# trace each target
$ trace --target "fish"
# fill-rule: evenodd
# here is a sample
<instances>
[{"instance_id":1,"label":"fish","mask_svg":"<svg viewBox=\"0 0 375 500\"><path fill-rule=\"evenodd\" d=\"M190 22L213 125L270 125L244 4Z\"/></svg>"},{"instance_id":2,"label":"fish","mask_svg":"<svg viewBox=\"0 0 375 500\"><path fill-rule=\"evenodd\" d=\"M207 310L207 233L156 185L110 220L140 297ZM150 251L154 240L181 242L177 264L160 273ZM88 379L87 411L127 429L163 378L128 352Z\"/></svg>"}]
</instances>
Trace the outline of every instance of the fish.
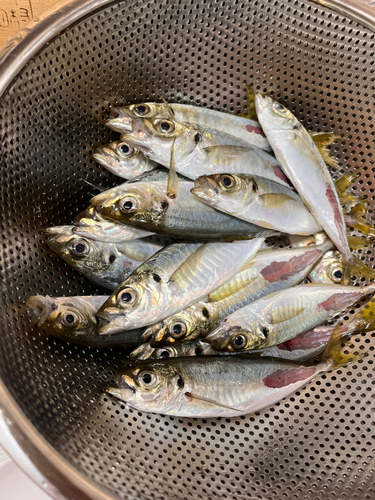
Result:
<instances>
[{"instance_id":1,"label":"fish","mask_svg":"<svg viewBox=\"0 0 375 500\"><path fill-rule=\"evenodd\" d=\"M201 356L140 361L115 375L116 387L106 388L109 394L125 402L129 406L141 411L184 417L210 418L239 416L255 412L274 404L304 386L319 374L345 365L361 358L363 355L347 354L341 347L341 336L334 332L319 363L314 365L308 362L292 362L287 360L248 355L222 356Z\"/></svg>"},{"instance_id":2,"label":"fish","mask_svg":"<svg viewBox=\"0 0 375 500\"><path fill-rule=\"evenodd\" d=\"M178 103L151 103L134 104L124 107L117 107L112 110L112 117L106 121L106 125L113 130L122 134L132 131L133 126L132 123L134 118L158 118L175 119L182 122L194 123L201 126L218 130L226 133L229 129L231 134L241 139L247 143L254 145L269 152L271 149L265 136L258 122L257 121L232 114L197 106Z\"/></svg>"},{"instance_id":3,"label":"fish","mask_svg":"<svg viewBox=\"0 0 375 500\"><path fill-rule=\"evenodd\" d=\"M120 140L118 141L114 141L104 146L96 148L93 157L99 164L114 174L122 178L128 179L132 179L144 173L155 169L159 167L159 165L146 157L137 149L126 143L125 141Z\"/></svg>"},{"instance_id":4,"label":"fish","mask_svg":"<svg viewBox=\"0 0 375 500\"><path fill-rule=\"evenodd\" d=\"M194 185L191 181L178 181L178 198L169 198L167 192L167 182L141 182L134 184L121 185L97 196L91 200L91 205L102 218L160 234L169 235L186 240L200 241L246 239L257 237L266 237L279 234L279 232L271 229L264 229L226 214L219 212L203 203L190 192Z\"/></svg>"},{"instance_id":5,"label":"fish","mask_svg":"<svg viewBox=\"0 0 375 500\"><path fill-rule=\"evenodd\" d=\"M276 292L259 299L229 315L213 330L204 338L215 350L242 351L265 348L285 342L314 328L333 318L336 314L365 297L374 293L375 284L360 288L356 287L333 284L311 283Z\"/></svg>"},{"instance_id":6,"label":"fish","mask_svg":"<svg viewBox=\"0 0 375 500\"><path fill-rule=\"evenodd\" d=\"M174 166L177 172L193 180L200 175L224 172L261 174L287 186L292 187L290 182L274 157L256 146L251 146L245 142L227 133L170 119L163 119L155 118L147 119L135 118L133 122L133 130L122 136L122 140L141 150L146 157L168 168L170 167L170 160L173 145Z\"/></svg>"},{"instance_id":7,"label":"fish","mask_svg":"<svg viewBox=\"0 0 375 500\"><path fill-rule=\"evenodd\" d=\"M226 283L210 293L207 300L198 302L186 309L178 312L159 323L153 325L145 330L144 341L149 340L152 347L159 347L179 344L206 337L222 320L235 311L258 299L276 291L292 287L302 282L332 246L331 241L327 240L320 245L308 247L262 251L258 252L252 261L247 264L246 268L239 273Z\"/></svg>"},{"instance_id":8,"label":"fish","mask_svg":"<svg viewBox=\"0 0 375 500\"><path fill-rule=\"evenodd\" d=\"M91 240L78 235L73 232L74 226L64 225L45 229L47 245L71 266L75 269L79 271L91 281L110 290L114 290L139 266L162 248L161 245L141 240L133 240L122 243L110 243Z\"/></svg>"},{"instance_id":9,"label":"fish","mask_svg":"<svg viewBox=\"0 0 375 500\"><path fill-rule=\"evenodd\" d=\"M344 272L342 284L350 284L352 276L361 275L369 280L375 278L375 270L370 268L352 254L347 237L344 216L334 184L325 162L307 131L292 113L280 103L258 93L255 97L256 110L259 120L279 163L308 208L340 252L343 258Z\"/></svg>"},{"instance_id":10,"label":"fish","mask_svg":"<svg viewBox=\"0 0 375 500\"><path fill-rule=\"evenodd\" d=\"M203 299L213 290L230 279L241 270L243 266L253 258L263 245L264 239L258 238L247 241L223 242L199 244L191 254L167 279L163 279L153 268L151 264L149 273L145 275L142 270L147 263L130 276L110 297L98 312L98 316L107 322L99 330L99 334L110 334L119 331L148 325L159 322L172 314L189 306ZM156 273L156 279L151 276ZM156 254L163 255L163 251Z\"/></svg>"},{"instance_id":11,"label":"fish","mask_svg":"<svg viewBox=\"0 0 375 500\"><path fill-rule=\"evenodd\" d=\"M310 235L321 232L322 228L307 208L298 194L276 182L258 176L243 174L233 174L225 173L223 174L205 175L197 178L194 183L194 188L190 191L201 200L217 210L259 226L289 234Z\"/></svg>"},{"instance_id":12,"label":"fish","mask_svg":"<svg viewBox=\"0 0 375 500\"><path fill-rule=\"evenodd\" d=\"M32 312L34 316L34 323L36 327L45 333L66 341L85 346L98 348L119 347L132 347L138 345L145 329L137 329L119 333L109 336L101 336L96 333L97 323L96 313L100 306L107 300L108 296L51 297L49 296L35 295L27 298L25 303L28 310Z\"/></svg>"}]
</instances>

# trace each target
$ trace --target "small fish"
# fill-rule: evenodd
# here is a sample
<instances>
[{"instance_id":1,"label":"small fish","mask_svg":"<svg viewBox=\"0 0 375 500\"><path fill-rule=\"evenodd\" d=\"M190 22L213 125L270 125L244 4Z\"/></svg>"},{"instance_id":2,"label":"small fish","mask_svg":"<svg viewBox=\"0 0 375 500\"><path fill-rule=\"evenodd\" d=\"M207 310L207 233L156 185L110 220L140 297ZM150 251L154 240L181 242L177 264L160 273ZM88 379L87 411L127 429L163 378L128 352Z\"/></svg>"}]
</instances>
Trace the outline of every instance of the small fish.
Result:
<instances>
[{"instance_id":1,"label":"small fish","mask_svg":"<svg viewBox=\"0 0 375 500\"><path fill-rule=\"evenodd\" d=\"M146 157L137 149L126 143L125 141L120 140L109 143L106 146L98 147L93 155L96 161L105 168L114 174L122 178L128 179L132 179L144 173L159 167L159 165Z\"/></svg>"},{"instance_id":2,"label":"small fish","mask_svg":"<svg viewBox=\"0 0 375 500\"><path fill-rule=\"evenodd\" d=\"M99 348L112 347L131 347L139 344L144 329L139 329L116 334L111 336L101 336L96 333L97 323L96 313L100 306L107 300L108 296L95 296L61 297L56 298L38 295L29 297L26 299L26 307L31 310L36 320L36 326L46 333L65 341L71 342L86 346Z\"/></svg>"},{"instance_id":3,"label":"small fish","mask_svg":"<svg viewBox=\"0 0 375 500\"><path fill-rule=\"evenodd\" d=\"M194 179L203 174L211 174L221 172L259 174L290 187L292 186L275 158L263 150L255 146L251 146L245 142L227 133L175 120L154 118L150 119L138 119L133 120L133 131L121 136L123 140L142 151L146 157L168 168L170 167L171 150L173 145L174 166L177 172L189 178Z\"/></svg>"},{"instance_id":4,"label":"small fish","mask_svg":"<svg viewBox=\"0 0 375 500\"><path fill-rule=\"evenodd\" d=\"M325 162L307 131L292 113L285 108L282 104L274 101L270 97L256 94L255 101L258 118L281 166L308 208L333 242L342 255L344 268L343 284L349 284L352 276L361 275L369 279L375 278L375 270L368 267L356 257L352 255L347 237L343 211L332 179ZM351 226L356 227L354 221Z\"/></svg>"},{"instance_id":5,"label":"small fish","mask_svg":"<svg viewBox=\"0 0 375 500\"><path fill-rule=\"evenodd\" d=\"M91 200L96 212L101 217L117 223L130 225L144 230L195 241L247 239L257 237L266 237L278 234L275 230L261 228L252 224L219 212L203 203L190 192L194 185L191 181L179 181L178 186L178 198L170 199L167 194L167 182L141 182L119 186L97 196Z\"/></svg>"},{"instance_id":6,"label":"small fish","mask_svg":"<svg viewBox=\"0 0 375 500\"><path fill-rule=\"evenodd\" d=\"M302 282L314 268L327 250L332 247L332 243L327 239L322 245L292 249L285 249L262 251L257 254L252 261L247 264L246 268L226 283L209 294L208 300L195 303L190 307L171 316L145 330L144 342L150 335L150 343L152 347L175 345L206 337L222 320L235 311L258 299L276 291L292 287Z\"/></svg>"},{"instance_id":7,"label":"small fish","mask_svg":"<svg viewBox=\"0 0 375 500\"><path fill-rule=\"evenodd\" d=\"M233 277L252 259L262 246L264 239L259 238L247 241L237 241L229 243L209 243L198 245L185 261L171 274L165 280L153 270L152 259L139 268L114 292L98 312L98 316L109 323L100 329L99 333L108 334L119 331L152 324L160 321L180 310L184 309L207 296L210 292ZM149 265L150 269L150 274L143 273L143 268ZM164 255L164 250L157 255Z\"/></svg>"},{"instance_id":8,"label":"small fish","mask_svg":"<svg viewBox=\"0 0 375 500\"><path fill-rule=\"evenodd\" d=\"M133 240L115 244L91 240L80 236L73 232L74 226L59 226L46 229L46 240L51 249L53 250L70 265L75 269L79 271L93 282L111 290L116 289L124 280L128 276L145 261L161 249L160 245L140 240Z\"/></svg>"},{"instance_id":9,"label":"small fish","mask_svg":"<svg viewBox=\"0 0 375 500\"><path fill-rule=\"evenodd\" d=\"M163 359L152 361L142 361L120 372L116 377L117 387L108 388L107 392L137 410L181 417L232 417L256 412L277 402L305 385L319 374L339 367L356 360L362 357L345 353L341 348L341 336L335 332L332 336L320 362L314 366L308 363L301 363L249 355L223 356L201 356Z\"/></svg>"},{"instance_id":10,"label":"small fish","mask_svg":"<svg viewBox=\"0 0 375 500\"><path fill-rule=\"evenodd\" d=\"M360 288L333 284L315 284L302 285L277 292L257 300L233 313L223 320L203 341L210 343L215 350L240 351L246 351L268 347L285 342L315 328L333 317L339 312L353 304L363 297L374 293L375 285Z\"/></svg>"},{"instance_id":11,"label":"small fish","mask_svg":"<svg viewBox=\"0 0 375 500\"><path fill-rule=\"evenodd\" d=\"M321 227L307 208L297 193L276 182L258 176L243 174L225 174L204 175L195 180L194 187L191 192L213 208L243 220L265 228L271 229L289 234L310 235L323 231Z\"/></svg>"},{"instance_id":12,"label":"small fish","mask_svg":"<svg viewBox=\"0 0 375 500\"><path fill-rule=\"evenodd\" d=\"M148 103L134 104L120 108L116 108L112 111L113 117L105 123L106 125L113 130L122 134L133 131L133 118L158 118L175 119L179 121L191 123L218 130L227 133L230 129L230 133L248 143L256 146L262 149L270 151L271 149L265 136L258 122L254 120L236 115L196 106L177 103L169 104L165 103Z\"/></svg>"}]
</instances>

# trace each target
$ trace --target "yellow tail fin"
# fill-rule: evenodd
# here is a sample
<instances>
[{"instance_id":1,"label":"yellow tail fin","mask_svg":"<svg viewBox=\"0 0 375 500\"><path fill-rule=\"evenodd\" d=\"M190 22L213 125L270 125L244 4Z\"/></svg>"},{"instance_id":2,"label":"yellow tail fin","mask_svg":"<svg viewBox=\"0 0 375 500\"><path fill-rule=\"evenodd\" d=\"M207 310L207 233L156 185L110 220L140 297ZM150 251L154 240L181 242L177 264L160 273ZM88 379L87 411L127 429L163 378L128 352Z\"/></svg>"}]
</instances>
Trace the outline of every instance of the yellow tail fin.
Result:
<instances>
[{"instance_id":1,"label":"yellow tail fin","mask_svg":"<svg viewBox=\"0 0 375 500\"><path fill-rule=\"evenodd\" d=\"M350 226L361 232L367 236L371 237L375 237L375 228L364 219L364 215L366 214L367 206L367 201L363 200L352 208L348 214L344 216L345 222L347 226Z\"/></svg>"},{"instance_id":2,"label":"yellow tail fin","mask_svg":"<svg viewBox=\"0 0 375 500\"><path fill-rule=\"evenodd\" d=\"M375 296L365 305L360 310L349 324L354 326L351 328L351 332L356 333L362 333L374 330L375 328Z\"/></svg>"},{"instance_id":3,"label":"yellow tail fin","mask_svg":"<svg viewBox=\"0 0 375 500\"><path fill-rule=\"evenodd\" d=\"M327 147L333 143L340 138L340 137L330 132L310 132L310 135L320 153L323 158L324 162L328 165L332 167L338 167L338 161L334 158L330 152Z\"/></svg>"},{"instance_id":4,"label":"yellow tail fin","mask_svg":"<svg viewBox=\"0 0 375 500\"><path fill-rule=\"evenodd\" d=\"M363 277L369 280L375 279L375 270L369 267L363 262L353 255L353 259L352 263L344 267L344 271L343 278L341 284L346 285L351 285L351 278L354 277L358 278Z\"/></svg>"},{"instance_id":5,"label":"yellow tail fin","mask_svg":"<svg viewBox=\"0 0 375 500\"><path fill-rule=\"evenodd\" d=\"M322 357L321 362L329 365L329 369L336 368L358 360L363 357L364 353L358 354L348 353L347 355L344 351L345 347L343 349L342 345L343 339L342 330L340 326L337 326L334 330L327 345Z\"/></svg>"},{"instance_id":6,"label":"yellow tail fin","mask_svg":"<svg viewBox=\"0 0 375 500\"><path fill-rule=\"evenodd\" d=\"M362 197L355 193L348 192L349 187L350 187L360 174L357 172L349 172L338 178L335 182L335 186L341 205L344 205L350 208L354 205L362 201L363 199Z\"/></svg>"},{"instance_id":7,"label":"yellow tail fin","mask_svg":"<svg viewBox=\"0 0 375 500\"><path fill-rule=\"evenodd\" d=\"M253 89L252 86L247 84L246 87L246 93L247 101L248 113L242 113L238 115L248 119L258 121L255 105L255 94Z\"/></svg>"},{"instance_id":8,"label":"yellow tail fin","mask_svg":"<svg viewBox=\"0 0 375 500\"><path fill-rule=\"evenodd\" d=\"M374 242L373 240L362 237L348 236L348 240L350 248L354 250L356 250L362 248L367 247L373 244Z\"/></svg>"}]
</instances>

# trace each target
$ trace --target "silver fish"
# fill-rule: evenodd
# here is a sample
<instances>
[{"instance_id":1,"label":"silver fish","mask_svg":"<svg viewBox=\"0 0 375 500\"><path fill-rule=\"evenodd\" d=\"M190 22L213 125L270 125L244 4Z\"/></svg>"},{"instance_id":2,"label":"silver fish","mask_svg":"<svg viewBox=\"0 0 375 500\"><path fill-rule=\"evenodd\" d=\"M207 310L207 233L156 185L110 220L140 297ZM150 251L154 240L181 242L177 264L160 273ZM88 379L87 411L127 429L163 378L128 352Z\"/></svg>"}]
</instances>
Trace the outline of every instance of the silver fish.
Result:
<instances>
[{"instance_id":1,"label":"silver fish","mask_svg":"<svg viewBox=\"0 0 375 500\"><path fill-rule=\"evenodd\" d=\"M247 173L257 173L290 187L291 185L275 158L263 150L245 143L245 142L227 133L174 120L154 118L150 119L138 119L133 119L133 131L121 136L123 140L139 149L150 159L169 168L172 148L176 172L195 180L199 175L220 172Z\"/></svg>"},{"instance_id":2,"label":"silver fish","mask_svg":"<svg viewBox=\"0 0 375 500\"><path fill-rule=\"evenodd\" d=\"M333 334L321 360L317 365L306 364L249 355L223 356L203 356L163 359L155 361L143 361L125 369L116 376L117 387L106 389L110 394L126 402L129 406L142 411L185 417L231 417L256 412L277 402L305 385L320 373L336 368L357 359L354 355L346 355L341 350L341 336L337 337Z\"/></svg>"},{"instance_id":3,"label":"silver fish","mask_svg":"<svg viewBox=\"0 0 375 500\"><path fill-rule=\"evenodd\" d=\"M236 311L223 320L204 340L209 343L216 350L245 351L273 346L285 342L318 326L332 318L339 312L358 301L363 297L374 293L375 285L361 288L331 284L317 284L303 285L273 293L254 302Z\"/></svg>"},{"instance_id":4,"label":"silver fish","mask_svg":"<svg viewBox=\"0 0 375 500\"><path fill-rule=\"evenodd\" d=\"M190 192L194 185L192 182L180 181L178 185L178 197L173 199L167 197L167 182L141 182L134 184L121 185L97 196L91 201L97 213L104 218L122 224L127 224L148 231L179 237L188 240L196 240L200 241L246 239L257 237L266 237L278 234L276 230L259 228L260 227L219 212L203 203Z\"/></svg>"},{"instance_id":5,"label":"silver fish","mask_svg":"<svg viewBox=\"0 0 375 500\"><path fill-rule=\"evenodd\" d=\"M349 284L352 276L360 274L367 278L375 278L375 270L369 268L351 253L346 231L344 216L336 189L327 167L312 138L296 117L281 104L272 100L270 97L257 94L255 98L256 109L259 120L280 164L298 192L306 205L333 242L342 255L344 268L343 284Z\"/></svg>"},{"instance_id":6,"label":"silver fish","mask_svg":"<svg viewBox=\"0 0 375 500\"><path fill-rule=\"evenodd\" d=\"M125 141L120 140L109 143L106 146L98 147L93 155L96 161L105 168L114 174L122 178L128 179L132 179L146 172L153 170L159 166L158 164L147 158L137 149L126 143Z\"/></svg>"},{"instance_id":7,"label":"silver fish","mask_svg":"<svg viewBox=\"0 0 375 500\"><path fill-rule=\"evenodd\" d=\"M246 268L229 281L209 294L208 301L197 302L188 308L173 315L145 330L145 341L149 334L151 347L159 347L169 345L177 345L187 341L203 338L225 318L235 311L260 298L277 291L295 286L305 279L327 250L332 247L332 243L327 239L322 245L292 249L271 250L259 252L252 261L247 264Z\"/></svg>"},{"instance_id":8,"label":"silver fish","mask_svg":"<svg viewBox=\"0 0 375 500\"><path fill-rule=\"evenodd\" d=\"M99 348L112 347L131 347L139 344L144 329L139 329L120 333L110 336L101 336L96 333L97 323L96 312L108 297L106 296L95 296L61 297L56 298L38 295L29 297L26 299L26 306L34 315L35 322L36 326L46 333L65 341L71 342L86 346Z\"/></svg>"},{"instance_id":9,"label":"silver fish","mask_svg":"<svg viewBox=\"0 0 375 500\"><path fill-rule=\"evenodd\" d=\"M73 232L74 226L60 226L46 229L46 239L49 246L62 258L75 269L79 271L89 279L94 282L111 290L116 289L124 280L128 276L144 262L162 248L160 245L140 240L133 240L115 244L92 240L81 237Z\"/></svg>"},{"instance_id":10,"label":"silver fish","mask_svg":"<svg viewBox=\"0 0 375 500\"><path fill-rule=\"evenodd\" d=\"M156 279L151 277L156 271L152 272L152 266L150 266L151 276L142 272L143 265L120 286L111 296L98 312L98 316L109 322L101 328L99 333L107 334L131 328L149 325L159 321L205 297L214 289L234 276L247 262L251 260L263 244L264 239L255 239L248 241L238 241L230 243L208 243L196 246L195 251L171 274L164 280L158 273ZM163 255L163 251L157 255Z\"/></svg>"},{"instance_id":11,"label":"silver fish","mask_svg":"<svg viewBox=\"0 0 375 500\"><path fill-rule=\"evenodd\" d=\"M203 201L216 209L240 219L262 227L275 230L289 234L310 235L322 231L321 227L307 208L297 193L273 181L255 175L223 173L225 174L204 175L196 179L191 193L197 196Z\"/></svg>"},{"instance_id":12,"label":"silver fish","mask_svg":"<svg viewBox=\"0 0 375 500\"><path fill-rule=\"evenodd\" d=\"M114 116L106 122L107 126L115 131L123 134L132 130L132 120L135 118L169 118L184 122L192 123L224 132L230 130L231 134L249 143L265 150L271 150L268 142L258 122L241 116L201 107L177 103L165 104L167 103L142 103L140 104L134 104L120 108L115 108L112 113Z\"/></svg>"}]
</instances>

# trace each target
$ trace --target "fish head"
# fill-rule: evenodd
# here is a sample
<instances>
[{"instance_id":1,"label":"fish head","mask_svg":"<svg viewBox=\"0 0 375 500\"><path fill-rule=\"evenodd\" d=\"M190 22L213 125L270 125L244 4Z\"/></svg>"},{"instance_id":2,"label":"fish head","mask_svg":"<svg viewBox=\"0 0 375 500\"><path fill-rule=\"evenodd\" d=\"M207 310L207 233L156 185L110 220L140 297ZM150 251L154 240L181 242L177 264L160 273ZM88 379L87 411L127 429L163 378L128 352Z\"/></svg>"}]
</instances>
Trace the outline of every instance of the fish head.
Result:
<instances>
[{"instance_id":1,"label":"fish head","mask_svg":"<svg viewBox=\"0 0 375 500\"><path fill-rule=\"evenodd\" d=\"M95 313L97 309L103 302L103 297L64 297L56 298L37 296L32 296L27 299L26 306L38 312L39 321L37 325L43 331L62 340L77 342L81 338L84 340L93 335L97 326L97 319Z\"/></svg>"},{"instance_id":2,"label":"fish head","mask_svg":"<svg viewBox=\"0 0 375 500\"><path fill-rule=\"evenodd\" d=\"M310 280L314 283L319 283L340 284L342 280L344 267L343 266L342 256L340 252L336 251L329 251L324 254L322 258L314 268L309 276Z\"/></svg>"},{"instance_id":3,"label":"fish head","mask_svg":"<svg viewBox=\"0 0 375 500\"><path fill-rule=\"evenodd\" d=\"M176 345L189 340L195 331L197 326L195 319L195 315L191 314L191 308L189 308L185 311L181 311L163 320L158 331L154 332L149 344L153 347L159 347L176 344Z\"/></svg>"},{"instance_id":4,"label":"fish head","mask_svg":"<svg viewBox=\"0 0 375 500\"><path fill-rule=\"evenodd\" d=\"M133 185L130 184L126 189L123 188L112 196L102 197L93 201L96 205L96 210L103 218L123 224L130 224L138 222L146 223L149 220L161 216L169 205L166 201L166 193L161 190L153 183L137 183Z\"/></svg>"},{"instance_id":5,"label":"fish head","mask_svg":"<svg viewBox=\"0 0 375 500\"><path fill-rule=\"evenodd\" d=\"M225 174L203 175L194 180L194 188L190 191L200 198L206 203L213 207L218 208L228 213L236 213L253 200L257 192L257 184L251 175L245 176L230 173L232 174Z\"/></svg>"},{"instance_id":6,"label":"fish head","mask_svg":"<svg viewBox=\"0 0 375 500\"><path fill-rule=\"evenodd\" d=\"M173 364L162 361L144 361L137 364L124 370L116 376L117 389L107 391L115 396L123 400L130 406L142 411L162 413L175 403L184 391L182 391L184 383L177 369Z\"/></svg>"},{"instance_id":7,"label":"fish head","mask_svg":"<svg viewBox=\"0 0 375 500\"><path fill-rule=\"evenodd\" d=\"M247 351L260 348L266 340L266 336L259 329L256 324L252 324L252 321L247 322L247 328L235 324L231 325L226 325L226 321L224 319L222 323L207 336L203 339L203 342L209 343L213 349L217 351L236 352Z\"/></svg>"},{"instance_id":8,"label":"fish head","mask_svg":"<svg viewBox=\"0 0 375 500\"><path fill-rule=\"evenodd\" d=\"M274 100L269 96L258 93L255 96L255 103L257 115L264 131L267 135L268 130L278 129L287 130L292 130L295 126L299 125L298 121L288 109L280 103Z\"/></svg>"},{"instance_id":9,"label":"fish head","mask_svg":"<svg viewBox=\"0 0 375 500\"><path fill-rule=\"evenodd\" d=\"M133 121L133 131L122 136L123 140L137 148L139 148L146 157L160 164L168 167L170 166L172 149L175 163L181 162L183 159L191 154L200 142L201 136L198 130L197 126L175 120L168 118L162 118L140 119L138 118Z\"/></svg>"},{"instance_id":10,"label":"fish head","mask_svg":"<svg viewBox=\"0 0 375 500\"><path fill-rule=\"evenodd\" d=\"M153 322L155 308L162 308L163 295L162 291L163 285L160 281L160 277L152 272L145 272L140 274L131 276L114 292L97 312L97 316L102 320L98 330L99 334L111 334L152 324Z\"/></svg>"},{"instance_id":11,"label":"fish head","mask_svg":"<svg viewBox=\"0 0 375 500\"><path fill-rule=\"evenodd\" d=\"M143 156L140 151L124 141L115 141L105 146L98 147L93 155L93 156L98 163L103 166L116 175L131 178L138 173L139 162L141 161Z\"/></svg>"},{"instance_id":12,"label":"fish head","mask_svg":"<svg viewBox=\"0 0 375 500\"><path fill-rule=\"evenodd\" d=\"M86 273L92 271L99 272L108 268L113 263L119 254L115 245L98 241L91 240L73 232L74 226L58 226L46 229L46 239L49 246L54 251L70 265Z\"/></svg>"}]
</instances>

